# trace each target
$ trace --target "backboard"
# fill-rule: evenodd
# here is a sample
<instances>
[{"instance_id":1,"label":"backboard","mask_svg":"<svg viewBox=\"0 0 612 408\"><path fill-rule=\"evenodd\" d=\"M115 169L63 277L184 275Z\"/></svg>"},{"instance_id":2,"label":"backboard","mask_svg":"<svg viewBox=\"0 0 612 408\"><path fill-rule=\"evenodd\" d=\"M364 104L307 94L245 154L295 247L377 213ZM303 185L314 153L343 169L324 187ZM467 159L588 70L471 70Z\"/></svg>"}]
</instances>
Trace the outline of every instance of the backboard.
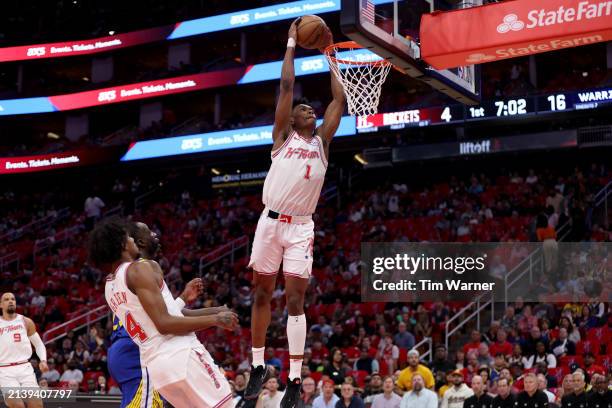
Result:
<instances>
[{"instance_id":1,"label":"backboard","mask_svg":"<svg viewBox=\"0 0 612 408\"><path fill-rule=\"evenodd\" d=\"M438 10L448 10L482 5L482 0L470 0L457 2L453 0L341 0L341 26L343 33L351 39L373 52L388 60L407 75L425 82L435 89L465 104L477 104L480 100L480 69L478 65L438 71L431 67L420 58L419 29L421 15Z\"/></svg>"}]
</instances>

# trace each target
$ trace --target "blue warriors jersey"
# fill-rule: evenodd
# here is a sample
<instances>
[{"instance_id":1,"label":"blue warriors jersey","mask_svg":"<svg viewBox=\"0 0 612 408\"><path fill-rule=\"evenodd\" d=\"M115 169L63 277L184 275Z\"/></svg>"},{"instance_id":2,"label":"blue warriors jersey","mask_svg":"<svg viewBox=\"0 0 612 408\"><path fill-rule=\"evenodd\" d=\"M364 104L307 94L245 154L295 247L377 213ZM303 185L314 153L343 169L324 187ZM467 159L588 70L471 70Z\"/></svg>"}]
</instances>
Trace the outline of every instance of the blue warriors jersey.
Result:
<instances>
[{"instance_id":1,"label":"blue warriors jersey","mask_svg":"<svg viewBox=\"0 0 612 408\"><path fill-rule=\"evenodd\" d=\"M122 393L122 397L121 408L163 408L163 402L158 392L154 390L152 383L150 380L147 369L141 366L139 348L131 339L122 323L117 316L113 316L113 330L110 338L111 342L111 346L108 350L108 367L111 375L119 385Z\"/></svg>"}]
</instances>

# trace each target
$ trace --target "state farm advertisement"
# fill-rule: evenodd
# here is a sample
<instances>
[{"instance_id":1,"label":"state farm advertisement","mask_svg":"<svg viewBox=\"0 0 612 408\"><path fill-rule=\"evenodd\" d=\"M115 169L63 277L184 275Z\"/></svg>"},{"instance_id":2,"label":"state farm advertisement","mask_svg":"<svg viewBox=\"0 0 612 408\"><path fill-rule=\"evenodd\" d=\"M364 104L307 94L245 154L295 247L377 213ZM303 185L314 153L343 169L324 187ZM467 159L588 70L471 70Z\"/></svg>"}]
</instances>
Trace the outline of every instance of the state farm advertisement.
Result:
<instances>
[{"instance_id":1,"label":"state farm advertisement","mask_svg":"<svg viewBox=\"0 0 612 408\"><path fill-rule=\"evenodd\" d=\"M424 60L438 70L461 66L476 64L593 44L612 40L612 0L541 0L536 2L529 0L506 1L485 6L423 15L420 28L421 53Z\"/></svg>"},{"instance_id":2,"label":"state farm advertisement","mask_svg":"<svg viewBox=\"0 0 612 408\"><path fill-rule=\"evenodd\" d=\"M236 69L191 75L159 80L119 86L91 91L48 97L56 110L68 110L141 99L205 89L216 87L236 84L245 72L245 68L236 68Z\"/></svg>"},{"instance_id":3,"label":"state farm advertisement","mask_svg":"<svg viewBox=\"0 0 612 408\"><path fill-rule=\"evenodd\" d=\"M64 152L52 154L30 156L10 157L0 158L0 174L7 174L26 173L44 171L72 167L76 167L101 163L111 161L116 161L120 152L116 148L96 149L97 150Z\"/></svg>"},{"instance_id":4,"label":"state farm advertisement","mask_svg":"<svg viewBox=\"0 0 612 408\"><path fill-rule=\"evenodd\" d=\"M22 46L0 48L0 62L50 58L92 54L163 40L173 31L174 26L160 27L93 39Z\"/></svg>"}]
</instances>

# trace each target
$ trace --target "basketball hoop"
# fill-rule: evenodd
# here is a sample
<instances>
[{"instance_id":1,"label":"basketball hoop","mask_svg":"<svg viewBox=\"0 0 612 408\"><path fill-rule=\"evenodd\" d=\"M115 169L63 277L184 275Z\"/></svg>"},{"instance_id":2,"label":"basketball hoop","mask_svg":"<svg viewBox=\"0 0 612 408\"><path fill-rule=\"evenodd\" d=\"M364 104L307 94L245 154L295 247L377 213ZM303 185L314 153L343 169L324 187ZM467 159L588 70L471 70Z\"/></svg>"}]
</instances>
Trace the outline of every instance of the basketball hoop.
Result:
<instances>
[{"instance_id":1,"label":"basketball hoop","mask_svg":"<svg viewBox=\"0 0 612 408\"><path fill-rule=\"evenodd\" d=\"M392 66L390 62L371 52L358 52L364 48L352 40L329 45L324 51L331 69L342 85L346 96L349 114L353 116L363 116L376 114L380 98L382 86Z\"/></svg>"}]
</instances>

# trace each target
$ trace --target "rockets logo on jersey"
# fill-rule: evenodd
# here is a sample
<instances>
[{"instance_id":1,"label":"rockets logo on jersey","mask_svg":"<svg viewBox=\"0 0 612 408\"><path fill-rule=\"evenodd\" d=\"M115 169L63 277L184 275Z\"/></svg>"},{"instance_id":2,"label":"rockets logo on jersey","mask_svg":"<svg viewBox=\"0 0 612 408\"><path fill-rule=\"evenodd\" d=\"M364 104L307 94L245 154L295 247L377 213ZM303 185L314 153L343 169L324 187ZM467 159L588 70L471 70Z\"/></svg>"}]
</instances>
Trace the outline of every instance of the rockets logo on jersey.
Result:
<instances>
[{"instance_id":1,"label":"rockets logo on jersey","mask_svg":"<svg viewBox=\"0 0 612 408\"><path fill-rule=\"evenodd\" d=\"M21 324L15 324L17 325L12 325L4 327L0 327L0 335L4 335L6 333L10 333L14 331L23 330L25 330L25 327Z\"/></svg>"},{"instance_id":2,"label":"rockets logo on jersey","mask_svg":"<svg viewBox=\"0 0 612 408\"><path fill-rule=\"evenodd\" d=\"M290 159L294 157L305 160L310 159L316 159L320 158L319 152L315 150L310 150L302 148L298 148L288 147L284 158L288 158Z\"/></svg>"}]
</instances>

